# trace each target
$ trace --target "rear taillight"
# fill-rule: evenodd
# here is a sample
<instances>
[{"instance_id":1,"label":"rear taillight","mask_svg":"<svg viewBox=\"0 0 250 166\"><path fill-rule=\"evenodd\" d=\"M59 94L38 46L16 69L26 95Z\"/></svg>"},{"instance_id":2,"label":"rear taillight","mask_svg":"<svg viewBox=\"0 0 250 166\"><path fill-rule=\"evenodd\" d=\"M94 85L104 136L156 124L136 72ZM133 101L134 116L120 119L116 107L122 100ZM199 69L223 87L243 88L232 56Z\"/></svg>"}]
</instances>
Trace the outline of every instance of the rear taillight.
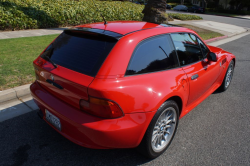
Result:
<instances>
[{"instance_id":1,"label":"rear taillight","mask_svg":"<svg viewBox=\"0 0 250 166\"><path fill-rule=\"evenodd\" d=\"M80 100L80 106L81 110L93 115L104 118L112 119L114 118L118 118L123 116L123 113L120 107L115 102L104 99L95 98L93 97L89 97L89 101L84 100Z\"/></svg>"},{"instance_id":2,"label":"rear taillight","mask_svg":"<svg viewBox=\"0 0 250 166\"><path fill-rule=\"evenodd\" d=\"M45 60L39 56L37 59L35 59L33 63L38 66L41 67L46 63L46 60Z\"/></svg>"}]
</instances>

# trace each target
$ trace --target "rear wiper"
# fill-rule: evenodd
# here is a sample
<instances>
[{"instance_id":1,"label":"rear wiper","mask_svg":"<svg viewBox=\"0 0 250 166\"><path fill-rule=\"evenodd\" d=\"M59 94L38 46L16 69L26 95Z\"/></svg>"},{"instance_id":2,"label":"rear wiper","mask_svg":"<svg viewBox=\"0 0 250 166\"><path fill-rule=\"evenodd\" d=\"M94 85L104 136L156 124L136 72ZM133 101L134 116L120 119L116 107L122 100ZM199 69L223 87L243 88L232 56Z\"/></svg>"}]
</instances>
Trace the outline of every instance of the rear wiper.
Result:
<instances>
[{"instance_id":1,"label":"rear wiper","mask_svg":"<svg viewBox=\"0 0 250 166\"><path fill-rule=\"evenodd\" d=\"M45 52L42 56L42 58L43 58L48 61L56 68L58 67L57 64L52 61L49 56L53 53L53 48Z\"/></svg>"},{"instance_id":2,"label":"rear wiper","mask_svg":"<svg viewBox=\"0 0 250 166\"><path fill-rule=\"evenodd\" d=\"M49 61L56 69L58 67L57 64L53 62L50 58L51 57L49 57L45 55L45 57L44 55L45 60Z\"/></svg>"}]
</instances>

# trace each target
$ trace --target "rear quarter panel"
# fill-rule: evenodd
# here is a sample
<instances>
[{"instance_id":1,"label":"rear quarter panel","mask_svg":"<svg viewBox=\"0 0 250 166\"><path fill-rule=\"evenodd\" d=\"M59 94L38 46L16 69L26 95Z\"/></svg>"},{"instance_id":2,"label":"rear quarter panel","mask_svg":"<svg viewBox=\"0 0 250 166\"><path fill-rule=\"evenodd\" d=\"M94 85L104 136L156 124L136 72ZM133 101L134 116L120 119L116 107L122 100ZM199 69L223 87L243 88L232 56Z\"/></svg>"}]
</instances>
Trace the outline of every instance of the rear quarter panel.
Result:
<instances>
[{"instance_id":1,"label":"rear quarter panel","mask_svg":"<svg viewBox=\"0 0 250 166\"><path fill-rule=\"evenodd\" d=\"M163 103L172 96L178 96L182 99L183 107L185 106L188 98L189 89L188 86L188 81L182 81L188 78L182 69L183 68L179 68L151 73L129 76L125 76L126 70L134 50L139 43L145 39L158 35L170 33L183 32L189 32L197 34L193 31L185 28L175 27L164 27L160 28L156 28L143 30L126 35L119 40L112 50L100 69L94 80L89 87L88 92L90 96L109 99L115 101L122 109L126 113L147 112L152 111L156 111L160 106Z\"/></svg>"},{"instance_id":2,"label":"rear quarter panel","mask_svg":"<svg viewBox=\"0 0 250 166\"><path fill-rule=\"evenodd\" d=\"M156 111L164 101L173 96L177 96L181 97L182 101L187 101L189 89L188 86L188 82L182 81L187 78L181 67L170 70L145 74L140 75L128 76L121 78L97 78L93 81L89 87L89 95L92 96L109 99L114 101L120 106L124 113L132 113L145 112Z\"/></svg>"}]
</instances>

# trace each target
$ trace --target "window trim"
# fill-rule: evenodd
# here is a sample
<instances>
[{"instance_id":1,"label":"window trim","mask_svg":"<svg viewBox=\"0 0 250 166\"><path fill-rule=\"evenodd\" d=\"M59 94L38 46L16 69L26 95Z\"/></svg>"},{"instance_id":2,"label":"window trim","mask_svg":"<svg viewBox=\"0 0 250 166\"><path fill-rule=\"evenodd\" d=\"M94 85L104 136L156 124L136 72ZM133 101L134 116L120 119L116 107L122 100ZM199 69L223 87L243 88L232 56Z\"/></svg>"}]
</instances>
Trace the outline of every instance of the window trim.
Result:
<instances>
[{"instance_id":1,"label":"window trim","mask_svg":"<svg viewBox=\"0 0 250 166\"><path fill-rule=\"evenodd\" d=\"M135 76L138 75L149 74L159 72L161 72L174 69L181 68L179 61L179 59L176 51L175 46L173 43L173 42L171 42L173 47L174 47L174 49L176 53L176 55L175 55L177 59L178 65L177 67L169 69L167 69L156 71L144 73L135 74L131 75L126 75L126 72L128 68L131 63L131 61L135 55L135 51L139 46L141 43L147 40L161 36L167 35L170 36L171 40L172 41L171 33L163 33L165 34L161 34L149 37L142 40L138 43L137 44L134 50L133 51L132 56L131 56L128 64L125 71L124 76L125 77Z\"/></svg>"},{"instance_id":2,"label":"window trim","mask_svg":"<svg viewBox=\"0 0 250 166\"><path fill-rule=\"evenodd\" d=\"M198 38L201 42L202 43L203 43L208 50L209 52L207 53L210 53L211 52L209 48L207 46L199 37L195 35L197 39ZM203 55L203 60L207 58L204 54L200 45L201 44L199 44L201 51Z\"/></svg>"},{"instance_id":3,"label":"window trim","mask_svg":"<svg viewBox=\"0 0 250 166\"><path fill-rule=\"evenodd\" d=\"M204 44L204 43L196 34L189 32L175 32L173 33L169 33L173 43L175 51L176 51L176 53L178 60L179 61L179 57L175 46L174 43L174 42L171 35L172 34L187 33L188 35L188 33L193 35L197 38L201 40L202 43L206 46L209 51L210 52L211 52L209 48L208 48L206 44ZM204 59L205 59L208 57L204 57L204 55L201 49L200 44L199 46L203 56L203 59L200 60L195 62L191 63L181 66L180 63L179 63L180 67L185 67L189 65L195 64L199 62L204 61Z\"/></svg>"}]
</instances>

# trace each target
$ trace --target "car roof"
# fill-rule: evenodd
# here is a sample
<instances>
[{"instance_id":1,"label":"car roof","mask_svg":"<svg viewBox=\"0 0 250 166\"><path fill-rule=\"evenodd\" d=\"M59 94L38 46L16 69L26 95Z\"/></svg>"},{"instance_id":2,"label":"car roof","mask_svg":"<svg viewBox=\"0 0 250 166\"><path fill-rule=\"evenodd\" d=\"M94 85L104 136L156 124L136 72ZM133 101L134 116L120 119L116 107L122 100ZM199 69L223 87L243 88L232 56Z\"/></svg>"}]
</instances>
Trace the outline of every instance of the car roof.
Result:
<instances>
[{"instance_id":1,"label":"car roof","mask_svg":"<svg viewBox=\"0 0 250 166\"><path fill-rule=\"evenodd\" d=\"M105 26L103 22L87 24L76 26L74 27L77 28L84 28L99 29L107 31L109 31L121 34L121 35L125 35L129 33L146 29L157 28L161 28L165 26L157 24L147 22L135 21L109 21Z\"/></svg>"}]
</instances>

